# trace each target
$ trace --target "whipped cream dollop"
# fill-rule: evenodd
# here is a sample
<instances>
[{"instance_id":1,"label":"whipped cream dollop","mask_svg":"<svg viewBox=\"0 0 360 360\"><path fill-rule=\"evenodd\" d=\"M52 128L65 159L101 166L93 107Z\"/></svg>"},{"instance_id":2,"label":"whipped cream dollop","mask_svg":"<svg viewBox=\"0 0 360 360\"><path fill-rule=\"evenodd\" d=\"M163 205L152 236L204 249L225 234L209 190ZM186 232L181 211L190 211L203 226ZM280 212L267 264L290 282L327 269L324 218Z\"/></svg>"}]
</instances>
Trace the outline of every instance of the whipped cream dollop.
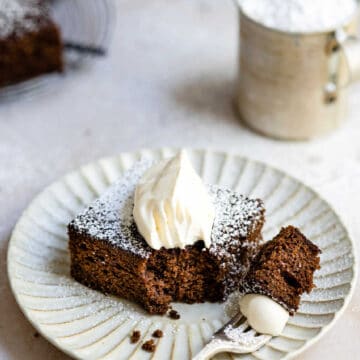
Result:
<instances>
[{"instance_id":1,"label":"whipped cream dollop","mask_svg":"<svg viewBox=\"0 0 360 360\"><path fill-rule=\"evenodd\" d=\"M266 296L257 294L247 294L240 299L240 310L247 319L251 327L260 333L267 334L274 336L277 336L281 334L288 320L289 316L288 311L275 301Z\"/></svg>"},{"instance_id":2,"label":"whipped cream dollop","mask_svg":"<svg viewBox=\"0 0 360 360\"><path fill-rule=\"evenodd\" d=\"M163 160L146 171L138 183L135 192L133 215L138 229L150 247L157 250L161 248L183 248L187 245L191 245L199 240L203 240L207 248L211 244L211 232L215 215L214 205L201 179L194 169L184 150L174 157Z\"/></svg>"}]
</instances>

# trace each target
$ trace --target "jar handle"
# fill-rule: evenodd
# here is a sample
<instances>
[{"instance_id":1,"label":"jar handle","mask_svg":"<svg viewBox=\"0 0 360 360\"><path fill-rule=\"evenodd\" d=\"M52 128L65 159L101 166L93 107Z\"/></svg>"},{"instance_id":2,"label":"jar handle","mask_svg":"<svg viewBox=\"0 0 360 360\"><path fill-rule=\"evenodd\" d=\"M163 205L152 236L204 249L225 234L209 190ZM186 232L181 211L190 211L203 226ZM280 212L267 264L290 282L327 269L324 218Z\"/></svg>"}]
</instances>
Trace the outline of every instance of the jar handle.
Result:
<instances>
[{"instance_id":1,"label":"jar handle","mask_svg":"<svg viewBox=\"0 0 360 360\"><path fill-rule=\"evenodd\" d=\"M353 82L360 80L360 38L350 34L343 28L340 28L331 34L331 36L326 46L325 51L329 55L328 72L329 77L324 89L325 94L324 99L325 103L331 104L337 100L339 89L348 85ZM341 60L341 58L344 58L347 69L346 79L342 80L339 79L339 71Z\"/></svg>"},{"instance_id":2,"label":"jar handle","mask_svg":"<svg viewBox=\"0 0 360 360\"><path fill-rule=\"evenodd\" d=\"M338 29L335 34L336 39L345 58L348 69L348 83L351 83L360 80L360 40L357 36L353 35L349 35L344 29Z\"/></svg>"}]
</instances>

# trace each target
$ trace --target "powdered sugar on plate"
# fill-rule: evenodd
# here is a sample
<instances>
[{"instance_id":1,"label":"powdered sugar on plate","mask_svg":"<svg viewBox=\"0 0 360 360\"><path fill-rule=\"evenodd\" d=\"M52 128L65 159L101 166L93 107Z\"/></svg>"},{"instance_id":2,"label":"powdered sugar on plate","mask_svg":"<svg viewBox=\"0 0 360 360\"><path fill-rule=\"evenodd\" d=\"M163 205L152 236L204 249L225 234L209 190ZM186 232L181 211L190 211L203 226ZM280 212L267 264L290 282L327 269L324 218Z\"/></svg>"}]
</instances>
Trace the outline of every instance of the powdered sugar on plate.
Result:
<instances>
[{"instance_id":1,"label":"powdered sugar on plate","mask_svg":"<svg viewBox=\"0 0 360 360\"><path fill-rule=\"evenodd\" d=\"M267 26L281 31L307 33L312 32L318 32L335 29L340 26L344 25L355 13L357 8L356 0L287 0L238 0L242 10L247 16L260 23Z\"/></svg>"}]
</instances>

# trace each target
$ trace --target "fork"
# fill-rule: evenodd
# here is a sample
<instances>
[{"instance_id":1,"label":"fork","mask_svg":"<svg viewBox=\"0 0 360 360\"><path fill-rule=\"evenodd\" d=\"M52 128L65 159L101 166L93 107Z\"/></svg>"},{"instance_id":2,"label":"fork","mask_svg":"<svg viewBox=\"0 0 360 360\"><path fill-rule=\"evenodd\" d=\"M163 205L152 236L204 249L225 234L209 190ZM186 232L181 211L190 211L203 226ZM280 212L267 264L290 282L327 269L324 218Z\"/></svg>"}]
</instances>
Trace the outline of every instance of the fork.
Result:
<instances>
[{"instance_id":1,"label":"fork","mask_svg":"<svg viewBox=\"0 0 360 360\"><path fill-rule=\"evenodd\" d=\"M227 323L214 334L205 346L192 360L207 360L218 353L227 352L242 354L254 352L264 345L271 339L271 335L265 335L257 333L249 324L246 318L239 312Z\"/></svg>"}]
</instances>

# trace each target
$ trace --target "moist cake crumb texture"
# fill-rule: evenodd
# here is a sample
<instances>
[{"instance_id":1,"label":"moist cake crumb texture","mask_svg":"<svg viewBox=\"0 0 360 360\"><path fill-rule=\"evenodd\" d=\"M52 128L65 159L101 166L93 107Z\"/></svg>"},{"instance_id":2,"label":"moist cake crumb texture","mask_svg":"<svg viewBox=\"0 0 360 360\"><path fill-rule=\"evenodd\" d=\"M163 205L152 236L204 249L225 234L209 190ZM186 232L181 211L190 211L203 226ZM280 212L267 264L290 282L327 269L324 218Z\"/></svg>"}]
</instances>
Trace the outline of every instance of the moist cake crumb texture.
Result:
<instances>
[{"instance_id":1,"label":"moist cake crumb texture","mask_svg":"<svg viewBox=\"0 0 360 360\"><path fill-rule=\"evenodd\" d=\"M264 221L264 208L261 200L247 198L232 191L214 186L207 186L214 203L216 214L212 232L212 242L210 248L205 248L202 240L183 249L176 248L155 250L150 247L138 232L132 213L134 202L134 190L139 179L152 162L144 161L138 163L107 191L72 221L68 228L70 240L71 266L71 274L78 281L92 288L107 293L121 296L139 303L151 313L166 314L171 301L191 303L209 301L224 301L230 293L236 289L248 270L252 257L256 254L261 237L261 231Z\"/></svg>"},{"instance_id":2,"label":"moist cake crumb texture","mask_svg":"<svg viewBox=\"0 0 360 360\"><path fill-rule=\"evenodd\" d=\"M133 331L131 335L130 340L131 343L134 343L138 342L141 336L141 332L137 330Z\"/></svg>"},{"instance_id":3,"label":"moist cake crumb texture","mask_svg":"<svg viewBox=\"0 0 360 360\"><path fill-rule=\"evenodd\" d=\"M156 338L160 338L163 337L163 331L159 329L155 330L152 334L152 336Z\"/></svg>"},{"instance_id":4,"label":"moist cake crumb texture","mask_svg":"<svg viewBox=\"0 0 360 360\"><path fill-rule=\"evenodd\" d=\"M272 240L264 244L255 258L245 279L241 287L244 293L252 293L265 295L272 298L289 311L291 315L298 310L301 295L305 292L310 293L314 286L313 279L313 275L316 270L320 268L320 249L303 235L298 229L292 226L288 226L281 229L280 233Z\"/></svg>"},{"instance_id":5,"label":"moist cake crumb texture","mask_svg":"<svg viewBox=\"0 0 360 360\"><path fill-rule=\"evenodd\" d=\"M147 341L142 345L142 349L145 351L150 352L154 352L156 348L156 345L153 339L151 339Z\"/></svg>"},{"instance_id":6,"label":"moist cake crumb texture","mask_svg":"<svg viewBox=\"0 0 360 360\"><path fill-rule=\"evenodd\" d=\"M180 315L177 311L172 309L172 310L169 311L169 317L174 320L176 320L180 319Z\"/></svg>"}]
</instances>

